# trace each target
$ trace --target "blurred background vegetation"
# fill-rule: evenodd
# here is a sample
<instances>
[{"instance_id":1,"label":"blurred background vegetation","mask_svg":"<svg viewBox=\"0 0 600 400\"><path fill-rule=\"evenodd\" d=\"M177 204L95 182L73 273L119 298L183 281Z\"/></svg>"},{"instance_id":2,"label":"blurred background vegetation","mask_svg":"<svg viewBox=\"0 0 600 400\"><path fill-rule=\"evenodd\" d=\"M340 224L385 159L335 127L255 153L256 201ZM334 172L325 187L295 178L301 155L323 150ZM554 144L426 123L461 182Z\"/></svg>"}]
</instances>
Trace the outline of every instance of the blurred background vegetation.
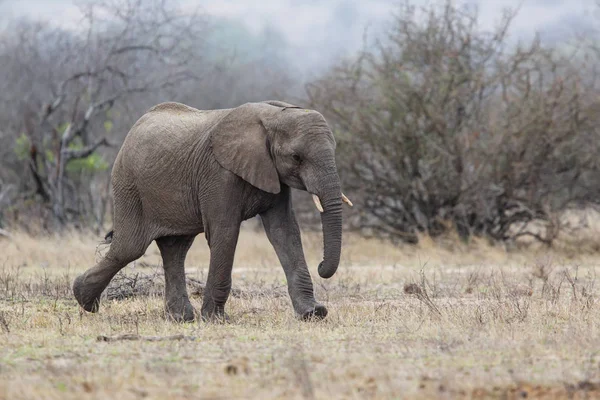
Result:
<instances>
[{"instance_id":1,"label":"blurred background vegetation","mask_svg":"<svg viewBox=\"0 0 600 400\"><path fill-rule=\"evenodd\" d=\"M307 71L303 51L289 44L276 26L267 24L257 32L239 21L183 8L177 1L90 1L78 3L77 26L64 26L44 20L0 17L0 228L41 234L70 228L103 232L111 226L112 204L110 182L111 165L129 128L149 107L163 101L179 101L200 109L229 108L250 101L278 99L319 110L326 117L338 141L338 167L345 191L356 205L346 212L346 228L367 235L416 244L420 237L456 233L464 240L477 236L508 243L527 237L549 245L573 222L563 217L567 211L594 208L600 201L600 89L599 85L600 35L593 25L583 34L566 35L558 40L544 41L537 35L516 41L511 35L518 10L507 10L496 16L494 25L482 24L477 9L457 1L440 1L424 6L408 1L396 4L386 23L365 34L356 51ZM305 229L319 225L316 213L305 193L295 193L297 212ZM350 8L337 9L347 23L358 19ZM330 41L356 40L330 34Z\"/></svg>"}]
</instances>

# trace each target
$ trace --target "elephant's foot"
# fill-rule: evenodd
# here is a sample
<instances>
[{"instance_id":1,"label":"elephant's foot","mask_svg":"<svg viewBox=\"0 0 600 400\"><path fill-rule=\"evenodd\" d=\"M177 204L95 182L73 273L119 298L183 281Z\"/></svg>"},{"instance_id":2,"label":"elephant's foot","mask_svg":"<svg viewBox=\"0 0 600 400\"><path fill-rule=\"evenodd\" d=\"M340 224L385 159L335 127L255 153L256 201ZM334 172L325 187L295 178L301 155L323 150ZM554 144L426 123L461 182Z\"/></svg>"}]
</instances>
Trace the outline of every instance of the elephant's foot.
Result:
<instances>
[{"instance_id":1,"label":"elephant's foot","mask_svg":"<svg viewBox=\"0 0 600 400\"><path fill-rule=\"evenodd\" d=\"M313 305L309 306L305 306L296 312L300 319L305 320L322 320L327 316L328 312L326 307L318 303L314 303Z\"/></svg>"},{"instance_id":2,"label":"elephant's foot","mask_svg":"<svg viewBox=\"0 0 600 400\"><path fill-rule=\"evenodd\" d=\"M168 301L166 304L166 311L167 317L173 321L178 322L190 322L195 321L196 313L188 298L186 298L175 300L177 301Z\"/></svg>"},{"instance_id":3,"label":"elephant's foot","mask_svg":"<svg viewBox=\"0 0 600 400\"><path fill-rule=\"evenodd\" d=\"M224 312L224 307L217 307L211 304L206 304L202 306L201 315L203 322L220 323L229 323L230 319L228 315Z\"/></svg>"},{"instance_id":4,"label":"elephant's foot","mask_svg":"<svg viewBox=\"0 0 600 400\"><path fill-rule=\"evenodd\" d=\"M100 288L96 287L96 285L91 285L86 282L85 283L87 274L79 275L74 281L73 286L73 291L74 295L78 302L85 311L94 313L99 310L100 297L104 289L104 285Z\"/></svg>"},{"instance_id":5,"label":"elephant's foot","mask_svg":"<svg viewBox=\"0 0 600 400\"><path fill-rule=\"evenodd\" d=\"M231 321L229 315L226 313L216 313L210 314L202 313L202 320L205 322L223 324L228 323Z\"/></svg>"}]
</instances>

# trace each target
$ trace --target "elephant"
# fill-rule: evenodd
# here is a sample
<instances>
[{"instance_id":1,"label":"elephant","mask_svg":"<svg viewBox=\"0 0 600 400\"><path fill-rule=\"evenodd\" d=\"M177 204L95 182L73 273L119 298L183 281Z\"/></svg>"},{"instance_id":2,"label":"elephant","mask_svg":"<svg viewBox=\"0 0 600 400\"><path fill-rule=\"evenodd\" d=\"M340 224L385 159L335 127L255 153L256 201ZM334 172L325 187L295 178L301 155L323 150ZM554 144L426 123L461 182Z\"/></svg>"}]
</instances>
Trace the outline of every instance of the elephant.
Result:
<instances>
[{"instance_id":1,"label":"elephant","mask_svg":"<svg viewBox=\"0 0 600 400\"><path fill-rule=\"evenodd\" d=\"M167 317L180 322L195 320L197 315L188 297L184 267L186 255L196 236L204 232L210 251L210 262L200 315L201 319L211 321L228 319L224 309L232 286L232 268L241 222L258 215L284 271L294 312L301 319L321 319L327 316L327 308L315 300L313 285L302 247L300 230L292 206L291 188L310 192L321 215L324 249L318 272L322 278L331 278L339 266L342 240L342 202L353 205L342 192L335 160L336 141L324 117L319 112L280 101L271 100L244 104L230 109L200 110L174 101L155 105L139 118L127 134L114 162L111 178L114 201L113 229L106 237L111 243L106 255L96 265L74 279L73 293L81 307L88 312L98 312L100 296L111 280L124 266L142 256L152 241L156 242L162 256L165 280L165 309Z\"/></svg>"}]
</instances>

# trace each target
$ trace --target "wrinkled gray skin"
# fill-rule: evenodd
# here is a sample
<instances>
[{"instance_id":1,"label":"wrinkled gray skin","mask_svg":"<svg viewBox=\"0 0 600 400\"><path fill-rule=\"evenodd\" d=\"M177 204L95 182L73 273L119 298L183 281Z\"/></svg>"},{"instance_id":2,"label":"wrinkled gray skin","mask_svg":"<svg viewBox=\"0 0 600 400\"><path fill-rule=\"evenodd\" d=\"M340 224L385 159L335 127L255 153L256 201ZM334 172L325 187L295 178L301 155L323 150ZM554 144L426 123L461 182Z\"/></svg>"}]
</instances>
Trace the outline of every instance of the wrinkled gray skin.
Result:
<instances>
[{"instance_id":1,"label":"wrinkled gray skin","mask_svg":"<svg viewBox=\"0 0 600 400\"><path fill-rule=\"evenodd\" d=\"M210 264L201 313L202 317L208 320L225 318L224 307L230 292L232 266L241 222L259 214L267 234L284 269L294 310L302 318L327 316L327 309L315 300L312 283L303 252L299 228L292 207L290 188L305 190L320 197L324 211L321 215L324 239L324 258L318 269L320 277L330 278L339 265L342 233L342 204L340 184L334 157L335 140L324 118L319 113L276 101L259 103L248 103L233 109L202 111L177 103L163 103L152 108L137 121L128 134L116 159L112 174L114 197L114 226L110 250L99 263L75 279L73 289L76 299L86 311L97 312L100 296L116 273L129 263L141 257L152 241L156 241L162 255L166 280L165 299L167 315L178 321L191 321L196 317L186 290L184 267L185 257L196 235L204 231L210 250Z\"/></svg>"}]
</instances>

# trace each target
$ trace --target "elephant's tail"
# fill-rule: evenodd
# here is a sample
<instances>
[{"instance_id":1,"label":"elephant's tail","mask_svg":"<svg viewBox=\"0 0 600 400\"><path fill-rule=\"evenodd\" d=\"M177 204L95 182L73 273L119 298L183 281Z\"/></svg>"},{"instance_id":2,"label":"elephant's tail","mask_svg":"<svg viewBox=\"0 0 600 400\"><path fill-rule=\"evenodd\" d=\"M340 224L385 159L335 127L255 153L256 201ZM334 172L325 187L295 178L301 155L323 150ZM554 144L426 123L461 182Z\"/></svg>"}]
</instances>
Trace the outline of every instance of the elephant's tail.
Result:
<instances>
[{"instance_id":1,"label":"elephant's tail","mask_svg":"<svg viewBox=\"0 0 600 400\"><path fill-rule=\"evenodd\" d=\"M114 230L110 230L104 237L104 243L106 244L110 244L112 241Z\"/></svg>"}]
</instances>

